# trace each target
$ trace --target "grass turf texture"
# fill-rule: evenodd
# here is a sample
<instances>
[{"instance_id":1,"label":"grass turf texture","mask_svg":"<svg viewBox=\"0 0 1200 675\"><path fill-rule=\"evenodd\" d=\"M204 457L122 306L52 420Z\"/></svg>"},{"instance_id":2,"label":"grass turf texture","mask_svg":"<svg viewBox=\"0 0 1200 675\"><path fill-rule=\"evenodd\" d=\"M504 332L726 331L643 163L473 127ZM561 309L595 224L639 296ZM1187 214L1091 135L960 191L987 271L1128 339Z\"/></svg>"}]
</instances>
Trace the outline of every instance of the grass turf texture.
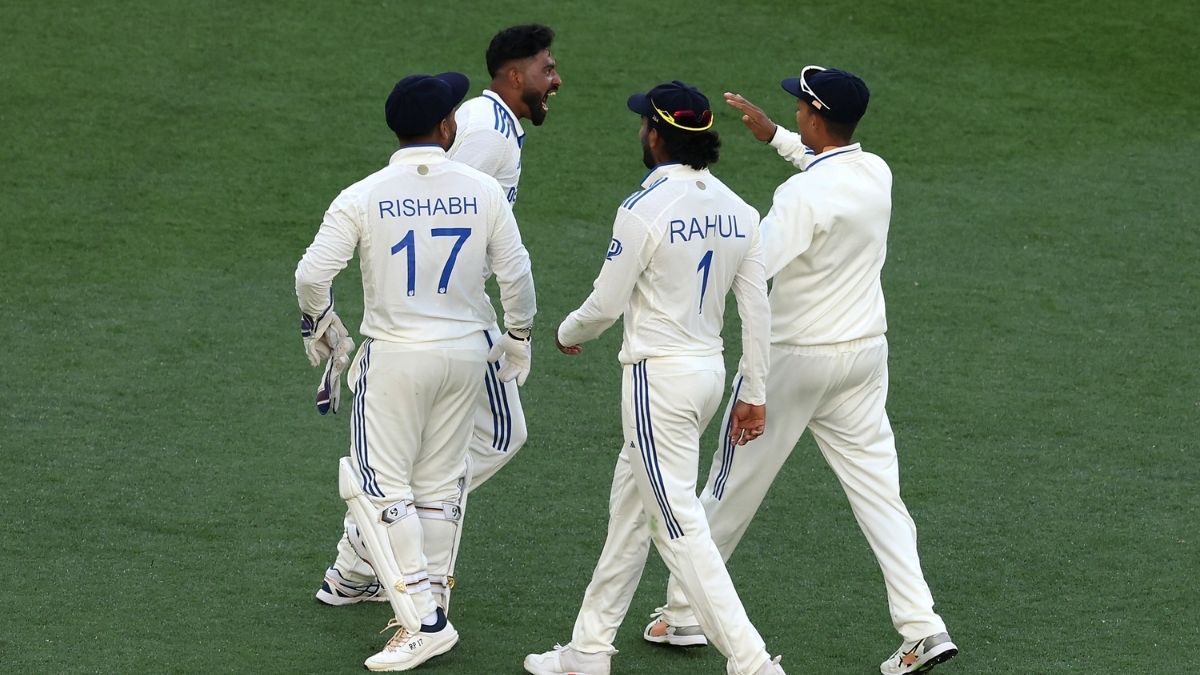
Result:
<instances>
[{"instance_id":1,"label":"grass turf texture","mask_svg":"<svg viewBox=\"0 0 1200 675\"><path fill-rule=\"evenodd\" d=\"M541 306L534 373L524 391L531 440L520 458L471 498L454 606L461 646L423 669L433 673L519 673L522 655L565 641L604 535L607 493L619 437L617 328L573 360L552 351L552 328L583 299L604 255L613 211L643 175L628 94L674 77L696 83L711 96L737 89L790 125L792 101L775 83L812 61L860 72L874 92L859 138L891 163L897 184L886 285L891 323L892 419L898 435L905 496L919 528L925 573L962 653L944 672L1182 672L1197 667L1200 380L1197 376L1197 106L1186 90L1198 64L1196 18L1185 1L968 4L943 2L826 6L769 3L739 8L621 2L598 5L540 2L509 5L110 2L10 6L0 31L0 125L7 143L0 166L4 328L0 556L9 589L0 596L0 652L6 672L351 672L384 642L385 606L324 608L311 599L341 526L335 463L347 446L349 415L320 419L310 407L317 374L306 366L297 334L291 272L336 192L384 163L393 145L381 116L387 88L402 74L460 69L484 86L483 49L498 27L532 19L553 25L564 84L544 128L529 128L518 216L535 265ZM870 672L895 646L880 576L833 477L806 436L729 567L752 618L790 672ZM676 654L641 643L640 628L662 595L663 565L653 557L617 643L616 673L722 673L722 660L713 648ZM743 132L732 109L715 106L725 152L715 171L762 211L790 168ZM362 307L353 266L337 282L343 315L355 326Z\"/></svg>"}]
</instances>

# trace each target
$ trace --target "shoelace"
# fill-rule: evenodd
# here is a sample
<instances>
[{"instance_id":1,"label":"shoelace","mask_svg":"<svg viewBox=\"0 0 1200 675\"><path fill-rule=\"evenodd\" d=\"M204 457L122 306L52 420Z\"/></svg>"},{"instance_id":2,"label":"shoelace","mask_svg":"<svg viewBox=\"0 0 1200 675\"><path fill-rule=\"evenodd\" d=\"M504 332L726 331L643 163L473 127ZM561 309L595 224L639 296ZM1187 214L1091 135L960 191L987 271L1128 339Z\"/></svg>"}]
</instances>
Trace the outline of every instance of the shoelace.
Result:
<instances>
[{"instance_id":1,"label":"shoelace","mask_svg":"<svg viewBox=\"0 0 1200 675\"><path fill-rule=\"evenodd\" d=\"M408 629L396 618L392 618L384 629L379 632L383 633L393 628L399 629L385 645L385 651L396 651L401 648L411 635Z\"/></svg>"}]
</instances>

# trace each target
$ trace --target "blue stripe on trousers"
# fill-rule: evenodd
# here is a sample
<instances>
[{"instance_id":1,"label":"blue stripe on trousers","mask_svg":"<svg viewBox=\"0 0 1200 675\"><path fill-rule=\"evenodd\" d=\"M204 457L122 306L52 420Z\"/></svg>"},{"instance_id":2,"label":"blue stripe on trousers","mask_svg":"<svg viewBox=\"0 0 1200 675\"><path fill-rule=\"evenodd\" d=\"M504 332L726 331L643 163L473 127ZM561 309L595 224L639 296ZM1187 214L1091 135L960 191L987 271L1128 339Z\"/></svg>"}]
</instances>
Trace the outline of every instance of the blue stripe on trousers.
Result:
<instances>
[{"instance_id":1,"label":"blue stripe on trousers","mask_svg":"<svg viewBox=\"0 0 1200 675\"><path fill-rule=\"evenodd\" d=\"M670 508L657 459L650 413L648 382L646 374L646 365L644 361L633 366L633 387L636 427L644 465L646 469L651 487L663 515L670 539L680 537L683 533Z\"/></svg>"},{"instance_id":2,"label":"blue stripe on trousers","mask_svg":"<svg viewBox=\"0 0 1200 675\"><path fill-rule=\"evenodd\" d=\"M732 425L732 407L736 404L743 378L739 377L735 384L730 403L729 414L725 425L722 443L723 450L721 466L714 484L713 494L716 499L720 500L723 496L725 485L730 474L734 457L735 447L729 437Z\"/></svg>"},{"instance_id":3,"label":"blue stripe on trousers","mask_svg":"<svg viewBox=\"0 0 1200 675\"><path fill-rule=\"evenodd\" d=\"M493 418L493 429L492 448L500 452L507 452L511 436L511 428L512 424L506 389L503 383L499 379L497 373L500 367L498 362L494 364L486 363L485 388L488 392L489 404ZM494 344L487 329L483 333L490 349Z\"/></svg>"},{"instance_id":4,"label":"blue stripe on trousers","mask_svg":"<svg viewBox=\"0 0 1200 675\"><path fill-rule=\"evenodd\" d=\"M362 488L365 493L377 497L385 496L378 486L377 479L374 472L369 465L369 454L365 418L365 397L367 385L367 373L370 361L370 348L373 341L368 338L363 345L364 353L360 365L360 371L358 381L355 388L355 397L353 415L353 435L354 447L359 464L363 481Z\"/></svg>"}]
</instances>

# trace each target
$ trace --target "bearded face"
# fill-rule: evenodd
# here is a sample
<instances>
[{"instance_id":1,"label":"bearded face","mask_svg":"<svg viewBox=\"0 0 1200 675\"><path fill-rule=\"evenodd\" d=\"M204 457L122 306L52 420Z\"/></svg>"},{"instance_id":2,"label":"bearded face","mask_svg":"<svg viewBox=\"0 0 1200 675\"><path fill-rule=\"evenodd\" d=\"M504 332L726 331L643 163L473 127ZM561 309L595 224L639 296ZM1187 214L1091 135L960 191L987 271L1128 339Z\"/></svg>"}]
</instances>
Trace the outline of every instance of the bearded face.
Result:
<instances>
[{"instance_id":1,"label":"bearded face","mask_svg":"<svg viewBox=\"0 0 1200 675\"><path fill-rule=\"evenodd\" d=\"M562 82L558 74L555 61L549 50L544 50L530 59L523 72L524 85L521 94L521 100L528 112L528 116L533 126L539 126L544 123L548 110L548 98L556 94Z\"/></svg>"},{"instance_id":2,"label":"bearded face","mask_svg":"<svg viewBox=\"0 0 1200 675\"><path fill-rule=\"evenodd\" d=\"M649 138L649 128L647 120L643 116L639 136L643 151L643 163L647 169L653 169L657 164L650 149Z\"/></svg>"}]
</instances>

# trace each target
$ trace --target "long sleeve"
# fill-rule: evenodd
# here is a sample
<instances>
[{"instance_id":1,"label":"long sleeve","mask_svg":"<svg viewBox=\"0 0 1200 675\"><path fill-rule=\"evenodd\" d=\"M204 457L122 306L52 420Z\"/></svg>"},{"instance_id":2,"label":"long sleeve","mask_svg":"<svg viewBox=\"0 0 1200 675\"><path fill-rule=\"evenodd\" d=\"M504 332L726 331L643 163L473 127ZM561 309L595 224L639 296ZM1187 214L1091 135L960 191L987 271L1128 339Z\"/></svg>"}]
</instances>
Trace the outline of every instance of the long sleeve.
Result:
<instances>
[{"instance_id":1,"label":"long sleeve","mask_svg":"<svg viewBox=\"0 0 1200 675\"><path fill-rule=\"evenodd\" d=\"M331 204L324 217L315 237L298 264L295 275L296 291L301 313L315 318L328 309L332 301L331 288L333 279L347 264L353 255L360 237L356 206L350 196L344 191Z\"/></svg>"},{"instance_id":2,"label":"long sleeve","mask_svg":"<svg viewBox=\"0 0 1200 675\"><path fill-rule=\"evenodd\" d=\"M496 195L498 219L495 223L488 246L488 260L498 282L506 329L527 329L532 325L536 309L536 297L529 255L522 242L517 223L509 205L497 190Z\"/></svg>"},{"instance_id":3,"label":"long sleeve","mask_svg":"<svg viewBox=\"0 0 1200 675\"><path fill-rule=\"evenodd\" d=\"M777 124L775 134L769 142L771 146L775 148L779 155L801 170L805 169L815 156L815 152L804 145L799 134L785 129Z\"/></svg>"},{"instance_id":4,"label":"long sleeve","mask_svg":"<svg viewBox=\"0 0 1200 675\"><path fill-rule=\"evenodd\" d=\"M762 241L756 229L750 250L742 262L734 278L732 289L736 298L742 329L742 355L739 370L744 379L739 399L753 405L765 404L765 383L769 367L770 325L770 309L768 300Z\"/></svg>"},{"instance_id":5,"label":"long sleeve","mask_svg":"<svg viewBox=\"0 0 1200 675\"><path fill-rule=\"evenodd\" d=\"M593 285L593 291L581 306L567 317L559 328L558 339L562 345L576 345L597 338L620 317L627 306L638 279L647 266L657 242L651 235L648 224L632 212L623 208L618 210L613 229L613 242L604 264Z\"/></svg>"},{"instance_id":6,"label":"long sleeve","mask_svg":"<svg viewBox=\"0 0 1200 675\"><path fill-rule=\"evenodd\" d=\"M761 231L766 277L771 279L787 264L807 250L811 243L816 225L816 216L810 203L803 198L801 185L796 176L784 183L775 191L771 208L761 224Z\"/></svg>"}]
</instances>

